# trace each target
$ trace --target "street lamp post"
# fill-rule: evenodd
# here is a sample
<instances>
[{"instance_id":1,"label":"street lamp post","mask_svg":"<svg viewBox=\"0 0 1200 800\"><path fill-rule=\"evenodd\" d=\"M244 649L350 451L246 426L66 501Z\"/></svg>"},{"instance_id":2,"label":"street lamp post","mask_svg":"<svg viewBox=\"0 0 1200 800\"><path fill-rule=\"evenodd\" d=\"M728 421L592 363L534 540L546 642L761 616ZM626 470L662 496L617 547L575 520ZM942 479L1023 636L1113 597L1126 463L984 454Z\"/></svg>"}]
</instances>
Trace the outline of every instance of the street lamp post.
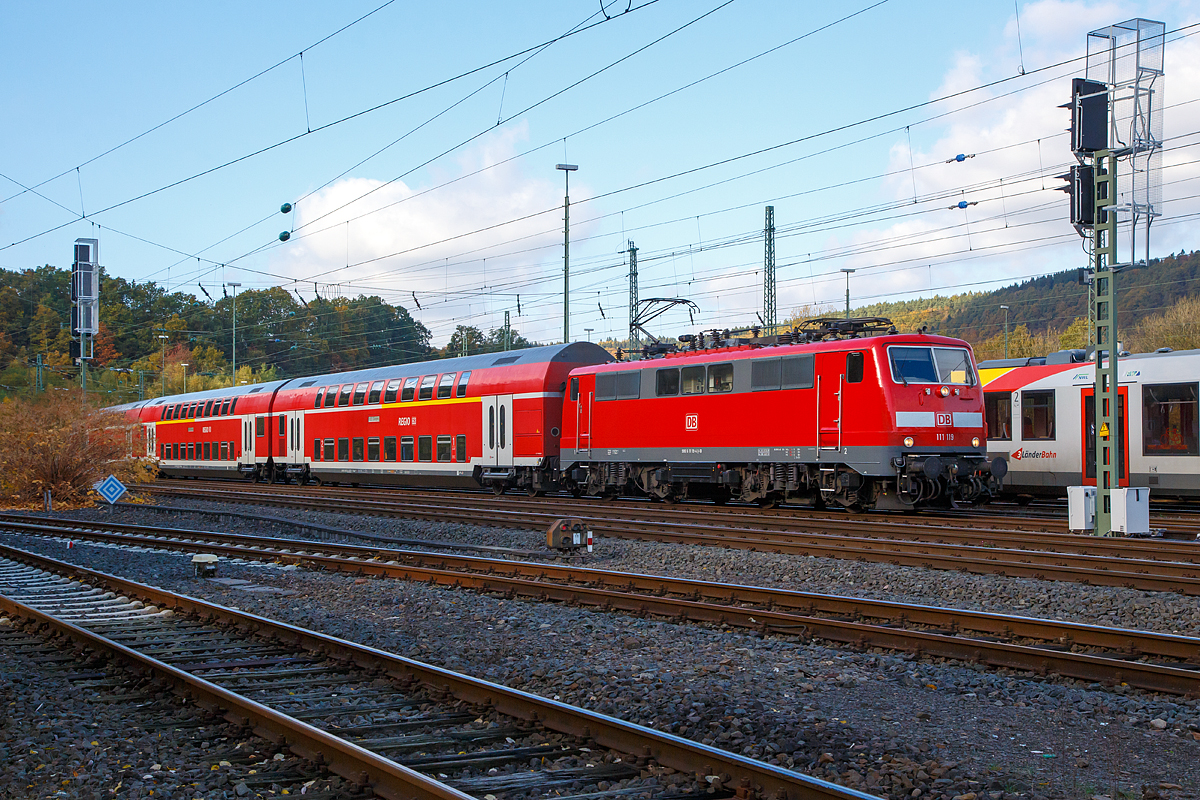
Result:
<instances>
[{"instance_id":1,"label":"street lamp post","mask_svg":"<svg viewBox=\"0 0 1200 800\"><path fill-rule=\"evenodd\" d=\"M565 184L564 203L564 344L570 343L569 328L569 172L578 170L578 165L566 164L557 164L556 169L564 171Z\"/></svg>"},{"instance_id":2,"label":"street lamp post","mask_svg":"<svg viewBox=\"0 0 1200 800\"><path fill-rule=\"evenodd\" d=\"M166 376L165 372L166 360L166 344L168 336L164 334L159 334L158 337L162 343L162 353L163 357L162 362L162 370L161 374L162 378L162 396L166 396Z\"/></svg>"},{"instance_id":3,"label":"street lamp post","mask_svg":"<svg viewBox=\"0 0 1200 800\"><path fill-rule=\"evenodd\" d=\"M1006 360L1009 356L1008 341L1009 311L1009 305L1002 305L1000 306L1005 312L1004 343L1004 357Z\"/></svg>"},{"instance_id":4,"label":"street lamp post","mask_svg":"<svg viewBox=\"0 0 1200 800\"><path fill-rule=\"evenodd\" d=\"M189 365L186 361L181 364L183 368L183 393L186 394L187 392L187 369Z\"/></svg>"},{"instance_id":5,"label":"street lamp post","mask_svg":"<svg viewBox=\"0 0 1200 800\"><path fill-rule=\"evenodd\" d=\"M231 351L232 357L232 384L236 385L237 381L236 372L236 303L237 289L241 286L240 282L230 282L226 284L233 288L232 315L232 347Z\"/></svg>"},{"instance_id":6,"label":"street lamp post","mask_svg":"<svg viewBox=\"0 0 1200 800\"><path fill-rule=\"evenodd\" d=\"M845 318L850 319L850 287L849 283L850 275L856 271L856 269L850 268L842 268L841 271L846 274L846 281Z\"/></svg>"}]
</instances>

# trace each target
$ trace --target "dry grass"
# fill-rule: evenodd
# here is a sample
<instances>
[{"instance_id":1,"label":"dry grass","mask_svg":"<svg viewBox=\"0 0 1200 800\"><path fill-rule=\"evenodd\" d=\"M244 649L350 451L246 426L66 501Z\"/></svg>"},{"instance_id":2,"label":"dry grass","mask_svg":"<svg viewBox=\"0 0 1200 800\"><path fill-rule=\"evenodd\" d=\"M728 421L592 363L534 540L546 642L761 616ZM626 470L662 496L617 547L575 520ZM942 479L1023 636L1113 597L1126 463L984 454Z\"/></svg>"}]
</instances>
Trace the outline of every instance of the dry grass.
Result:
<instances>
[{"instance_id":1,"label":"dry grass","mask_svg":"<svg viewBox=\"0 0 1200 800\"><path fill-rule=\"evenodd\" d=\"M0 507L41 507L46 489L50 491L56 508L82 505L90 502L92 486L111 473L127 484L149 478L151 467L131 456L131 444L140 441L140 426L110 412L82 404L78 392L48 392L34 399L10 399L0 402Z\"/></svg>"}]
</instances>

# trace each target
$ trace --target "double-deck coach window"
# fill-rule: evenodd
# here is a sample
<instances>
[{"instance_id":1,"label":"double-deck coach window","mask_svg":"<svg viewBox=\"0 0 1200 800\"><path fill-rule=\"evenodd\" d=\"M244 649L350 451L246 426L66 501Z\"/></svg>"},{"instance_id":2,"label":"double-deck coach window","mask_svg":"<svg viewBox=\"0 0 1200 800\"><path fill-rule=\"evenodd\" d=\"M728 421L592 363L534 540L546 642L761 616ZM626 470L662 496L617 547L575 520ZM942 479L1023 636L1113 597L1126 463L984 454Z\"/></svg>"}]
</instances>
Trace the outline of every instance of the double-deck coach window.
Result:
<instances>
[{"instance_id":1,"label":"double-deck coach window","mask_svg":"<svg viewBox=\"0 0 1200 800\"><path fill-rule=\"evenodd\" d=\"M319 409L322 405L322 400L325 392L325 388L320 388L315 396L314 405L314 409Z\"/></svg>"},{"instance_id":2,"label":"double-deck coach window","mask_svg":"<svg viewBox=\"0 0 1200 800\"><path fill-rule=\"evenodd\" d=\"M1053 390L1032 390L1022 392L1021 402L1022 426L1022 438L1027 441L1048 440L1055 440L1055 394Z\"/></svg>"},{"instance_id":3,"label":"double-deck coach window","mask_svg":"<svg viewBox=\"0 0 1200 800\"><path fill-rule=\"evenodd\" d=\"M406 402L414 400L416 392L417 383L419 379L416 377L410 377L405 380L401 398L402 402Z\"/></svg>"},{"instance_id":4,"label":"double-deck coach window","mask_svg":"<svg viewBox=\"0 0 1200 800\"><path fill-rule=\"evenodd\" d=\"M450 398L453 392L455 373L447 373L442 375L438 384L437 393L437 399L443 399Z\"/></svg>"},{"instance_id":5,"label":"double-deck coach window","mask_svg":"<svg viewBox=\"0 0 1200 800\"><path fill-rule=\"evenodd\" d=\"M388 381L384 396L384 403L392 403L396 401L397 394L401 384L401 379L393 379Z\"/></svg>"},{"instance_id":6,"label":"double-deck coach window","mask_svg":"<svg viewBox=\"0 0 1200 800\"><path fill-rule=\"evenodd\" d=\"M368 384L364 382L356 385L353 397L353 405L361 405L365 402Z\"/></svg>"},{"instance_id":7,"label":"double-deck coach window","mask_svg":"<svg viewBox=\"0 0 1200 800\"><path fill-rule=\"evenodd\" d=\"M456 389L456 397L465 397L467 386L471 373L470 371L465 371L460 374Z\"/></svg>"},{"instance_id":8,"label":"double-deck coach window","mask_svg":"<svg viewBox=\"0 0 1200 800\"><path fill-rule=\"evenodd\" d=\"M1144 455L1200 455L1200 431L1198 427L1198 383L1184 383L1143 386L1143 439Z\"/></svg>"},{"instance_id":9,"label":"double-deck coach window","mask_svg":"<svg viewBox=\"0 0 1200 800\"><path fill-rule=\"evenodd\" d=\"M422 376L419 392L419 400L428 400L433 398L433 389L437 376L435 375Z\"/></svg>"},{"instance_id":10,"label":"double-deck coach window","mask_svg":"<svg viewBox=\"0 0 1200 800\"><path fill-rule=\"evenodd\" d=\"M255 419L255 431L256 437L261 437L265 435L266 425L264 416L257 416Z\"/></svg>"},{"instance_id":11,"label":"double-deck coach window","mask_svg":"<svg viewBox=\"0 0 1200 800\"><path fill-rule=\"evenodd\" d=\"M418 461L428 462L433 460L433 436L418 436Z\"/></svg>"},{"instance_id":12,"label":"double-deck coach window","mask_svg":"<svg viewBox=\"0 0 1200 800\"><path fill-rule=\"evenodd\" d=\"M371 384L369 396L367 402L371 404L378 403L384 386L385 385L383 381L377 381Z\"/></svg>"},{"instance_id":13,"label":"double-deck coach window","mask_svg":"<svg viewBox=\"0 0 1200 800\"><path fill-rule=\"evenodd\" d=\"M350 439L346 437L338 439L338 446L337 461L349 461L350 452Z\"/></svg>"},{"instance_id":14,"label":"double-deck coach window","mask_svg":"<svg viewBox=\"0 0 1200 800\"><path fill-rule=\"evenodd\" d=\"M338 397L338 407L350 405L350 400L353 389L353 384L347 384L342 386Z\"/></svg>"}]
</instances>

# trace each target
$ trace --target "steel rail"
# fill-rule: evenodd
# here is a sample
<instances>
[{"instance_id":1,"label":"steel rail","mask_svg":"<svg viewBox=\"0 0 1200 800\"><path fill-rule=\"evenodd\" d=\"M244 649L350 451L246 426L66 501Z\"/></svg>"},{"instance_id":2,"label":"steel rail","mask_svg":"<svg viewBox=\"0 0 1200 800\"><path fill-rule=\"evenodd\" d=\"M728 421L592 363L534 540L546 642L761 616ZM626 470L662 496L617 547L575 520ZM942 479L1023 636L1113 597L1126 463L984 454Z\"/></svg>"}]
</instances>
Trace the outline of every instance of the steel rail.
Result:
<instances>
[{"instance_id":1,"label":"steel rail","mask_svg":"<svg viewBox=\"0 0 1200 800\"><path fill-rule=\"evenodd\" d=\"M608 516L588 514L577 509L574 515L600 534L621 538L692 544L894 564L904 566L1061 581L1200 595L1200 564L1078 553L1062 553L896 539L838 535L795 530L784 534L747 527L739 529L647 519L612 519ZM359 502L353 513L379 513L408 518L544 530L560 515L543 512L488 508L484 505L449 505L443 500L441 504L375 503ZM287 498L245 493L207 491L198 496L208 500L329 511L326 499L310 497Z\"/></svg>"},{"instance_id":2,"label":"steel rail","mask_svg":"<svg viewBox=\"0 0 1200 800\"><path fill-rule=\"evenodd\" d=\"M1173 635L1006 615L659 576L609 572L595 569L349 545L337 545L172 529L153 536L81 531L85 536L111 542L276 561L362 575L397 578L451 587L502 593L699 622L725 624L738 627L932 655L1045 674L1049 671L1088 681L1127 683L1144 689L1187 695L1200 693L1200 639ZM1165 657L1185 661L1185 666L1150 664L1129 659L1146 656ZM989 640L988 635L1049 642L1050 648ZM1119 656L1071 652L1075 646L1105 649ZM818 613L853 616L850 620L813 616ZM937 626L937 631L911 630L910 625ZM863 618L883 620L883 624L862 623ZM305 550L290 553L284 545Z\"/></svg>"},{"instance_id":3,"label":"steel rail","mask_svg":"<svg viewBox=\"0 0 1200 800\"><path fill-rule=\"evenodd\" d=\"M792 800L876 800L880 798L673 735L417 661L360 644L175 593L1 544L0 553L12 559L147 600L152 604L269 636L303 649L358 665L406 682L418 681L468 703L488 705L506 716L533 722L555 731L592 740L601 746L640 757L647 757L673 769L703 775L726 771L741 785L743 796ZM349 759L355 749L372 758L364 771L345 776L389 798L418 797L470 798L406 768L426 784L412 783L419 791L406 793L408 774L394 775L383 768L395 763L344 741ZM267 708L237 705L232 713L247 716L230 718L281 736L286 743L304 757L341 757L342 750L326 751L340 740L310 726L312 739L289 739L291 718ZM189 688L202 680L162 663L173 681L182 681ZM240 699L248 704L259 705L209 683L219 704ZM0 602L17 614L15 606L0 594ZM396 795L389 781L404 781ZM97 637L96 644L111 649L107 639ZM72 626L90 640L94 637L84 629ZM62 624L46 614L43 621ZM285 727L275 732L270 725ZM446 794L424 793L444 790Z\"/></svg>"},{"instance_id":4,"label":"steel rail","mask_svg":"<svg viewBox=\"0 0 1200 800\"><path fill-rule=\"evenodd\" d=\"M1176 540L1097 537L1080 534L1047 532L1046 528L1011 528L980 527L990 520L965 511L961 516L915 517L802 513L795 509L764 511L687 504L669 505L634 502L607 502L596 499L569 500L549 497L508 500L480 493L413 490L342 489L276 486L274 494L280 497L319 498L347 502L341 513L393 513L398 506L444 505L450 497L454 507L474 507L490 513L506 512L519 516L534 511L563 517L597 512L610 519L639 520L654 518L677 522L691 522L711 528L753 529L765 539L802 532L838 533L863 538L886 538L943 543L959 543L992 547L1008 547L1066 553L1105 553L1158 560L1200 561L1200 543ZM253 496L259 504L290 505L262 499L264 494L233 488L229 482L211 482L203 489L156 484L146 487L151 492L193 497L216 496L240 503ZM1199 523L1191 530L1200 533Z\"/></svg>"}]
</instances>

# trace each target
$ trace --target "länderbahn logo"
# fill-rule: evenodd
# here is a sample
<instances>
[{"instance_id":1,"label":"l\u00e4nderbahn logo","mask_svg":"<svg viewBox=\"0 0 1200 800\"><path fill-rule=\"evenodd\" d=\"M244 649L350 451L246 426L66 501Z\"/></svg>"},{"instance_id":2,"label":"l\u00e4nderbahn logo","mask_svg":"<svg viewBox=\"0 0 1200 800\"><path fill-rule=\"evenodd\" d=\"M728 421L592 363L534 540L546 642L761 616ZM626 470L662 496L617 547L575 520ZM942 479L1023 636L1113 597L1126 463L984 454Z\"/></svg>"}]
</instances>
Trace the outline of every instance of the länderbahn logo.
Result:
<instances>
[{"instance_id":1,"label":"l\u00e4nderbahn logo","mask_svg":"<svg viewBox=\"0 0 1200 800\"><path fill-rule=\"evenodd\" d=\"M1012 458L1019 461L1026 459L1053 459L1057 457L1055 452L1051 451L1032 451L1021 448L1011 454Z\"/></svg>"}]
</instances>

